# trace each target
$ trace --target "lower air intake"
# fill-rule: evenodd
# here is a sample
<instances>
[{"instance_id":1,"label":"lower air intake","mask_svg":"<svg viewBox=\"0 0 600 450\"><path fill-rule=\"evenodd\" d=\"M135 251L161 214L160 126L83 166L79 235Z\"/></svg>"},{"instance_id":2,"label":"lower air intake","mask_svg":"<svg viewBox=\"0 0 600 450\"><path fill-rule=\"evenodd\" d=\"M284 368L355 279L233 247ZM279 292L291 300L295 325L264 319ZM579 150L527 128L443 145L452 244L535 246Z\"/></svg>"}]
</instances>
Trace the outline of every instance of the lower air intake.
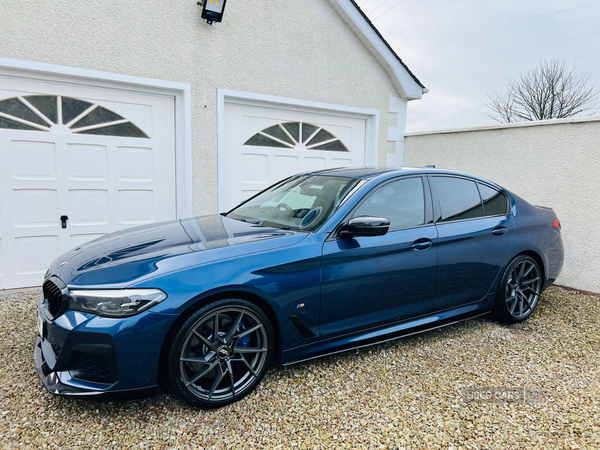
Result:
<instances>
[{"instance_id":1,"label":"lower air intake","mask_svg":"<svg viewBox=\"0 0 600 450\"><path fill-rule=\"evenodd\" d=\"M69 371L72 377L84 381L110 384L116 381L113 378L105 357L102 355L78 351L73 351L71 355L70 366L70 370Z\"/></svg>"}]
</instances>

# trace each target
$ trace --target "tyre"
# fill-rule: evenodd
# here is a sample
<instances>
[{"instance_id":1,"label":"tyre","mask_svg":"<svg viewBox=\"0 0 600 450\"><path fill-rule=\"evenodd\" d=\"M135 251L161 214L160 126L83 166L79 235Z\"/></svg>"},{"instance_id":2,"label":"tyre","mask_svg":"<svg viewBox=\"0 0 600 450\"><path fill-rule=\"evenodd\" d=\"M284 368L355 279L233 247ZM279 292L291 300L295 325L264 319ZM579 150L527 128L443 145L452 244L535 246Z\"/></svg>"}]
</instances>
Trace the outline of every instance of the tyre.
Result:
<instances>
[{"instance_id":1,"label":"tyre","mask_svg":"<svg viewBox=\"0 0 600 450\"><path fill-rule=\"evenodd\" d=\"M271 362L274 351L274 337L272 325L262 310L252 303L238 299L226 299L209 304L196 311L181 327L175 336L170 348L169 359L169 377L174 388L188 401L197 406L205 408L218 408L240 400L251 392L263 378Z\"/></svg>"},{"instance_id":2,"label":"tyre","mask_svg":"<svg viewBox=\"0 0 600 450\"><path fill-rule=\"evenodd\" d=\"M543 282L540 268L537 262L532 258L525 255L521 255L512 260L505 270L496 295L493 312L496 318L501 321L507 323L517 323L526 320L534 311L538 303L541 292Z\"/></svg>"}]
</instances>

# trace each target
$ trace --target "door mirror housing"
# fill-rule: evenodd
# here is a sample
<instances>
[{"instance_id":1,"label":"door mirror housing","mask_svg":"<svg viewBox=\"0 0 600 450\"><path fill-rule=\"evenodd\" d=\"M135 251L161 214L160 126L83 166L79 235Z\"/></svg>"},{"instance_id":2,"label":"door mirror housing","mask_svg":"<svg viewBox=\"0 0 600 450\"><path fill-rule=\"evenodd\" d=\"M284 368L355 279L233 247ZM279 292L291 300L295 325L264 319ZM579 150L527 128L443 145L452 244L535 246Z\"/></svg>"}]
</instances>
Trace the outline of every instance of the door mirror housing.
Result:
<instances>
[{"instance_id":1,"label":"door mirror housing","mask_svg":"<svg viewBox=\"0 0 600 450\"><path fill-rule=\"evenodd\" d=\"M364 216L360 216L351 219L348 223L343 226L340 231L340 235L342 238L346 238L374 236L380 236L384 235L388 232L390 224L389 220L380 217Z\"/></svg>"}]
</instances>

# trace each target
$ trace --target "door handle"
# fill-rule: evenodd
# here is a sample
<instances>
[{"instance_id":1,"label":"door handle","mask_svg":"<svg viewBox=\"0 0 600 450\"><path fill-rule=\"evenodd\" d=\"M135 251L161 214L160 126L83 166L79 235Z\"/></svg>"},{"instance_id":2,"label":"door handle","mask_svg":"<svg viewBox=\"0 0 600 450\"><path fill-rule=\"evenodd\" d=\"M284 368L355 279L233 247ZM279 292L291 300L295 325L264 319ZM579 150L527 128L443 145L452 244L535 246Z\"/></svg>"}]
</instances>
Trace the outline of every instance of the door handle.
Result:
<instances>
[{"instance_id":1,"label":"door handle","mask_svg":"<svg viewBox=\"0 0 600 450\"><path fill-rule=\"evenodd\" d=\"M507 228L502 226L497 226L499 227L495 227L492 231L492 234L498 236L504 235L508 230Z\"/></svg>"},{"instance_id":2,"label":"door handle","mask_svg":"<svg viewBox=\"0 0 600 450\"><path fill-rule=\"evenodd\" d=\"M67 221L69 220L68 216L64 215L60 217L61 225L62 228L65 229L67 228Z\"/></svg>"},{"instance_id":3,"label":"door handle","mask_svg":"<svg viewBox=\"0 0 600 450\"><path fill-rule=\"evenodd\" d=\"M433 242L429 239L424 238L422 239L416 240L411 246L412 249L418 251L425 250L429 248L433 245Z\"/></svg>"}]
</instances>

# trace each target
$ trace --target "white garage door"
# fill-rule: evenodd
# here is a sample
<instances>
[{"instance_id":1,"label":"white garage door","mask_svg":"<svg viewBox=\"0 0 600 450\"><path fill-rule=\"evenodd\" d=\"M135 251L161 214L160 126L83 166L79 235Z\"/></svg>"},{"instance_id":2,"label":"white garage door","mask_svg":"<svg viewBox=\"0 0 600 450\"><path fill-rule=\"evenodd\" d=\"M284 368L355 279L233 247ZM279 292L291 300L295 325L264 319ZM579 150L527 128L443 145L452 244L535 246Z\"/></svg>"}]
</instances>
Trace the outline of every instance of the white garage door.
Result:
<instances>
[{"instance_id":1,"label":"white garage door","mask_svg":"<svg viewBox=\"0 0 600 450\"><path fill-rule=\"evenodd\" d=\"M299 172L337 167L359 167L365 165L366 119L308 111L297 111L274 107L253 106L226 102L225 107L224 152L224 166L219 173L225 178L221 184L224 188L221 210L227 210L279 180Z\"/></svg>"},{"instance_id":2,"label":"white garage door","mask_svg":"<svg viewBox=\"0 0 600 450\"><path fill-rule=\"evenodd\" d=\"M0 289L40 285L49 263L60 254L83 243L111 232L146 223L176 218L175 190L174 97L161 97L85 87L0 78ZM64 228L62 218L66 219Z\"/></svg>"}]
</instances>

